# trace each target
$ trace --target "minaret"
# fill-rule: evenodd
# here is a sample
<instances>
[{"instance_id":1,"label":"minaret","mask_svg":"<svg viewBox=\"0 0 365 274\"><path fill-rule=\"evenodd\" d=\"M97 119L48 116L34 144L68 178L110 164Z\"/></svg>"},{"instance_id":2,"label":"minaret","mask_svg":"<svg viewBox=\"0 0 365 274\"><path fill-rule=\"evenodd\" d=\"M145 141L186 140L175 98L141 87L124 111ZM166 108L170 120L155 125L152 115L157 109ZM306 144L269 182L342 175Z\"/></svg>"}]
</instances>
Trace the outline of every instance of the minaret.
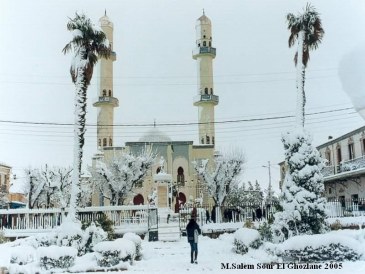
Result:
<instances>
[{"instance_id":1,"label":"minaret","mask_svg":"<svg viewBox=\"0 0 365 274\"><path fill-rule=\"evenodd\" d=\"M193 59L197 60L198 76L198 94L194 99L194 105L198 106L199 122L199 144L215 144L214 107L219 103L219 96L214 95L213 76L213 67L212 62L216 55L216 49L212 45L212 38L211 21L205 14L203 10L203 15L197 20L196 27L196 48L193 53Z\"/></svg>"},{"instance_id":2,"label":"minaret","mask_svg":"<svg viewBox=\"0 0 365 274\"><path fill-rule=\"evenodd\" d=\"M98 108L97 121L97 147L101 149L101 148L109 146L109 147L113 146L113 133L114 111L114 107L119 107L119 102L117 98L113 97L113 63L116 59L116 53L113 51L109 59L102 58L99 60L98 83L98 97L97 101L92 105ZM113 50L113 23L110 21L105 12L104 16L100 18L99 22L101 27L110 43L112 50Z\"/></svg>"}]
</instances>

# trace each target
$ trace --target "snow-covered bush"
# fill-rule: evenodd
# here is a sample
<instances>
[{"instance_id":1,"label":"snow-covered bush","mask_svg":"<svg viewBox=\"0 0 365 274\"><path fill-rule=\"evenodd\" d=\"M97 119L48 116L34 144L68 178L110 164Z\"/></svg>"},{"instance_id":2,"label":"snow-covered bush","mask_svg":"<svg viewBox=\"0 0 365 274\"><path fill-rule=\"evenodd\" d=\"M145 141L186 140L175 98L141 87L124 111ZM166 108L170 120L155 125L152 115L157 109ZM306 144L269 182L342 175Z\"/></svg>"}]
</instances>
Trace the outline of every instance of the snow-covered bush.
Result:
<instances>
[{"instance_id":1,"label":"snow-covered bush","mask_svg":"<svg viewBox=\"0 0 365 274\"><path fill-rule=\"evenodd\" d=\"M63 269L72 266L77 255L78 250L73 247L57 246L50 246L48 247L41 247L37 249L40 266L40 267L47 270L57 268Z\"/></svg>"},{"instance_id":2,"label":"snow-covered bush","mask_svg":"<svg viewBox=\"0 0 365 274\"><path fill-rule=\"evenodd\" d=\"M253 248L256 249L260 247L262 243L260 235L258 231L254 229L245 228L241 228L234 233L234 241L233 243L235 252L239 254L245 254L247 253L249 248Z\"/></svg>"},{"instance_id":3,"label":"snow-covered bush","mask_svg":"<svg viewBox=\"0 0 365 274\"><path fill-rule=\"evenodd\" d=\"M130 233L126 233L123 235L123 239L126 239L132 241L135 245L136 249L136 253L135 258L136 260L140 260L142 257L142 242L141 238L137 234L128 232Z\"/></svg>"},{"instance_id":4,"label":"snow-covered bush","mask_svg":"<svg viewBox=\"0 0 365 274\"><path fill-rule=\"evenodd\" d=\"M108 267L113 266L118 264L122 261L129 261L133 262L136 252L136 248L135 243L131 241L126 239L118 239L114 241L106 241L98 243L94 247L94 251L96 252L97 264L102 267Z\"/></svg>"},{"instance_id":5,"label":"snow-covered bush","mask_svg":"<svg viewBox=\"0 0 365 274\"><path fill-rule=\"evenodd\" d=\"M341 261L348 260L353 261L357 260L362 256L361 243L352 237L341 234L341 235L335 232L318 235L309 235L295 236L278 245L277 255L282 257L289 261L314 262L337 261Z\"/></svg>"},{"instance_id":6,"label":"snow-covered bush","mask_svg":"<svg viewBox=\"0 0 365 274\"><path fill-rule=\"evenodd\" d=\"M73 247L77 249L78 251L78 255L81 255L85 253L85 247L89 237L89 233L87 231L83 231L81 228L81 223L79 222L75 222L67 220L66 220L57 228L56 235L56 245L59 246Z\"/></svg>"},{"instance_id":7,"label":"snow-covered bush","mask_svg":"<svg viewBox=\"0 0 365 274\"><path fill-rule=\"evenodd\" d=\"M85 250L84 248L85 253L93 252L92 251L94 246L100 242L101 242L107 239L108 237L108 233L104 231L101 227L96 226L93 222L85 229L85 233L89 235L89 236L85 245Z\"/></svg>"},{"instance_id":8,"label":"snow-covered bush","mask_svg":"<svg viewBox=\"0 0 365 274\"><path fill-rule=\"evenodd\" d=\"M36 251L34 247L25 245L23 246L17 246L12 248L11 250L10 263L12 264L25 265L34 261L35 261L36 257L35 258Z\"/></svg>"},{"instance_id":9,"label":"snow-covered bush","mask_svg":"<svg viewBox=\"0 0 365 274\"><path fill-rule=\"evenodd\" d=\"M262 240L265 241L272 241L272 233L271 228L268 222L265 221L260 225L258 230L260 234Z\"/></svg>"}]
</instances>

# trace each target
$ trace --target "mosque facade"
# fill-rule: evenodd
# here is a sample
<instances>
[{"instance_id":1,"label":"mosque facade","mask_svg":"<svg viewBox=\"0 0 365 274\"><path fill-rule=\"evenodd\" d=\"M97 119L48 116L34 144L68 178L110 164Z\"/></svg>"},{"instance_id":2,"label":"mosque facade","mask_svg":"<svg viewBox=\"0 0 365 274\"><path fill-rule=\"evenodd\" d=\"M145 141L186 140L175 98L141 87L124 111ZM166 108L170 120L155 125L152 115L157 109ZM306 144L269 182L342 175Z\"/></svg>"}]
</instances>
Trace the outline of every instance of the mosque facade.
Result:
<instances>
[{"instance_id":1,"label":"mosque facade","mask_svg":"<svg viewBox=\"0 0 365 274\"><path fill-rule=\"evenodd\" d=\"M157 207L176 209L187 203L199 202L205 204L210 200L194 169L192 162L202 159L214 160L215 150L214 108L219 102L219 98L215 93L213 82L213 60L216 55L216 49L213 45L211 20L204 13L196 22L196 42L192 58L197 62L197 92L192 102L198 109L198 135L199 144L195 144L191 141L183 141L173 140L158 128L154 126L136 141L128 142L122 147L113 146L114 141L113 130L114 118L114 108L119 107L119 100L114 96L113 85L113 64L116 60L116 53L112 52L112 59L100 59L99 68L98 98L93 106L98 108L97 121L97 147L100 152L94 156L93 163L101 158L109 160L122 152L126 152L138 155L145 149L150 149L156 156L155 162L142 182L136 186L133 192L127 200L127 204L150 204L149 196L154 192L158 194ZM105 13L99 22L109 41L113 46L113 24ZM103 199L98 191L95 191L92 201L92 206L109 205L107 200ZM170 176L168 181L156 180L161 169Z\"/></svg>"}]
</instances>

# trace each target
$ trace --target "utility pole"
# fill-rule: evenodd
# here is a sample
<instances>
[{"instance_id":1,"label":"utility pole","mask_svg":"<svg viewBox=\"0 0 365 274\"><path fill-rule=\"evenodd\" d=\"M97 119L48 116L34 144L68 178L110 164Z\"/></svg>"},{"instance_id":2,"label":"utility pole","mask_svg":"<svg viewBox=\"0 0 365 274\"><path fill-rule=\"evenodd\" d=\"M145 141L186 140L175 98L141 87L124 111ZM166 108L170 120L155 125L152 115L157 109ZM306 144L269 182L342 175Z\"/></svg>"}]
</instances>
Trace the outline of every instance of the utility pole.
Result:
<instances>
[{"instance_id":1,"label":"utility pole","mask_svg":"<svg viewBox=\"0 0 365 274\"><path fill-rule=\"evenodd\" d=\"M269 176L269 188L271 185L271 166L270 161L268 161L268 165L267 166L263 165L262 167L268 168Z\"/></svg>"}]
</instances>

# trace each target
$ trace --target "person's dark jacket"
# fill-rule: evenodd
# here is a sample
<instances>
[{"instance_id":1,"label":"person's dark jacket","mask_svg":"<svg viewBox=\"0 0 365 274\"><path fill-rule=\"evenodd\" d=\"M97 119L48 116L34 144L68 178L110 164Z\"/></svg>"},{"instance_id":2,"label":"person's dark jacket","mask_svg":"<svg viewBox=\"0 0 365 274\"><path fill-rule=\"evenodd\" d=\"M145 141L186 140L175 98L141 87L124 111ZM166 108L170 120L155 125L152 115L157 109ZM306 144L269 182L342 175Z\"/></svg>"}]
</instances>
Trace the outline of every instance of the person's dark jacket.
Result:
<instances>
[{"instance_id":1,"label":"person's dark jacket","mask_svg":"<svg viewBox=\"0 0 365 274\"><path fill-rule=\"evenodd\" d=\"M189 242L197 242L197 240L195 236L195 230L197 230L197 232L199 235L201 234L201 230L199 226L194 219L191 219L188 224L186 228L187 234L188 243Z\"/></svg>"}]
</instances>

